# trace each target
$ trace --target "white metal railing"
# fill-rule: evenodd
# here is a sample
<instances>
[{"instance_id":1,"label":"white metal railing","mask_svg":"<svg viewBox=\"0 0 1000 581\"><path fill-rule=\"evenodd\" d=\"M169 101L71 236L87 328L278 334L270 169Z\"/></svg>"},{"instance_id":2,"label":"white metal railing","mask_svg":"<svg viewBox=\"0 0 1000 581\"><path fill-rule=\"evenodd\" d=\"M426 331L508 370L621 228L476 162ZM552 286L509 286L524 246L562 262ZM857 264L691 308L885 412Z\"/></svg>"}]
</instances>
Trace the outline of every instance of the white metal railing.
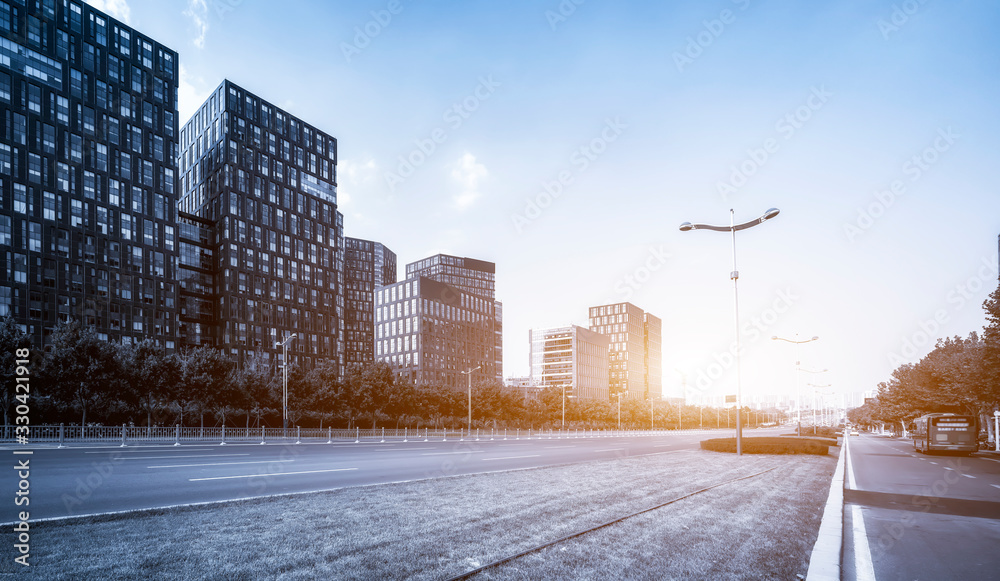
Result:
<instances>
[{"instance_id":1,"label":"white metal railing","mask_svg":"<svg viewBox=\"0 0 1000 581\"><path fill-rule=\"evenodd\" d=\"M123 446L145 443L172 443L177 446L186 443L256 443L265 444L269 442L378 442L500 440L626 437L697 433L708 431L704 429L612 430L578 429L572 430L496 429L450 430L446 429L412 428L392 429L380 428L372 429L292 428L186 427L89 426L69 425L43 425L31 426L23 442L24 430L17 432L17 425L0 426L0 443L57 443L61 446L71 443L117 443Z\"/></svg>"}]
</instances>

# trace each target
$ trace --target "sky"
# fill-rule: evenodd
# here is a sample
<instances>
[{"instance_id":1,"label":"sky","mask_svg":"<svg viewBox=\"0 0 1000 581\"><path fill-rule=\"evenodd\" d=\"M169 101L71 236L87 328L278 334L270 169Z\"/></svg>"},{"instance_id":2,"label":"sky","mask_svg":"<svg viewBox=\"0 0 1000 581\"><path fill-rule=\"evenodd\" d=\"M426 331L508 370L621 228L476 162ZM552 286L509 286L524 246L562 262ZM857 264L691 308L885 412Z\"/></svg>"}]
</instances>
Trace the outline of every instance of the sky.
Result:
<instances>
[{"instance_id":1,"label":"sky","mask_svg":"<svg viewBox=\"0 0 1000 581\"><path fill-rule=\"evenodd\" d=\"M587 324L588 307L627 300L663 319L663 393L691 400L736 393L733 240L728 232L678 230L683 221L724 225L750 221L777 207L778 217L737 234L742 395L796 393L796 358L808 371L799 389L834 395L873 391L898 365L923 358L938 338L980 331L985 321L982 303L997 286L1000 198L996 192L1000 129L1000 4L984 1L893 0L814 3L744 0L665 2L570 0L486 2L178 0L104 0L91 3L180 53L179 105L182 123L225 78L338 138L339 200L347 235L382 242L397 254L400 266L440 252L496 262L496 297L504 302L504 375L528 375L528 329ZM796 347L771 336L819 340Z\"/></svg>"}]
</instances>

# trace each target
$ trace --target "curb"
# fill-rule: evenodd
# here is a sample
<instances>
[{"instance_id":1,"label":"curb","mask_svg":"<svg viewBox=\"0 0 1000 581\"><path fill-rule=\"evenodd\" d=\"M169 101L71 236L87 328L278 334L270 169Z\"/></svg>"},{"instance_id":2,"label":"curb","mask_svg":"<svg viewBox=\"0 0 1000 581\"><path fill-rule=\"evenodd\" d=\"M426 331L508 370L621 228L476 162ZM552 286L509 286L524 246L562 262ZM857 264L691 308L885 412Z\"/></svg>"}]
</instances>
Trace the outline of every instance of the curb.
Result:
<instances>
[{"instance_id":1,"label":"curb","mask_svg":"<svg viewBox=\"0 0 1000 581\"><path fill-rule=\"evenodd\" d=\"M845 461L847 453L847 438L845 437L841 447L838 462L832 480L818 535L811 554L806 579L808 581L841 581L841 562L843 539L843 524Z\"/></svg>"}]
</instances>

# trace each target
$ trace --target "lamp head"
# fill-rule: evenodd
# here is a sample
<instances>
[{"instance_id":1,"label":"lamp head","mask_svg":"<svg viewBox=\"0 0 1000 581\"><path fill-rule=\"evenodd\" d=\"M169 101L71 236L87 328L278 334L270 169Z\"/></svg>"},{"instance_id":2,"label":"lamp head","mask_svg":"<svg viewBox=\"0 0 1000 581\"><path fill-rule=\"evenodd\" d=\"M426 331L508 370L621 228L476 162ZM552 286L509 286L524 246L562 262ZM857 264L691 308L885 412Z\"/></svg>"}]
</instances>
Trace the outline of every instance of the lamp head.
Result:
<instances>
[{"instance_id":1,"label":"lamp head","mask_svg":"<svg viewBox=\"0 0 1000 581\"><path fill-rule=\"evenodd\" d=\"M683 231L689 231L694 229L694 227L692 223L688 222L685 222L680 225L680 230Z\"/></svg>"},{"instance_id":2,"label":"lamp head","mask_svg":"<svg viewBox=\"0 0 1000 581\"><path fill-rule=\"evenodd\" d=\"M776 208L769 208L765 213L762 220L768 220L773 218L779 214L780 210Z\"/></svg>"}]
</instances>

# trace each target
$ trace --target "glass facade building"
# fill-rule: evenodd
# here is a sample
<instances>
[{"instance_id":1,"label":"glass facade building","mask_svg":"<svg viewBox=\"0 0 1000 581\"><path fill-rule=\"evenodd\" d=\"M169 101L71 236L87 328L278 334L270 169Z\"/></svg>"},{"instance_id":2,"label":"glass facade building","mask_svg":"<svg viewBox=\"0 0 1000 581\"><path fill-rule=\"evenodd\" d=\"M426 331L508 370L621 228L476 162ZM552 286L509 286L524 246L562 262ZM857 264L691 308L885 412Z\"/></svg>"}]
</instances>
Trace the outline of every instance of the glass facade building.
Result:
<instances>
[{"instance_id":1,"label":"glass facade building","mask_svg":"<svg viewBox=\"0 0 1000 581\"><path fill-rule=\"evenodd\" d=\"M294 333L297 337L289 343L289 360L308 370L321 360L335 361L342 375L346 367L345 330L345 251L342 214L337 210L337 142L334 138L227 80L218 87L180 132L179 176L181 193L179 209L193 224L185 229L181 274L184 302L180 340L186 345L211 344L237 356L240 361L252 350L269 359L282 351L275 344ZM214 267L204 269L207 260Z\"/></svg>"},{"instance_id":2,"label":"glass facade building","mask_svg":"<svg viewBox=\"0 0 1000 581\"><path fill-rule=\"evenodd\" d=\"M57 322L74 319L95 328L102 339L124 342L152 338L168 349L176 349L176 302L177 222L176 218L178 53L82 2L74 0L0 1L0 191L0 316L10 314L40 348Z\"/></svg>"},{"instance_id":3,"label":"glass facade building","mask_svg":"<svg viewBox=\"0 0 1000 581\"><path fill-rule=\"evenodd\" d=\"M530 384L541 389L551 386L563 386L567 388L567 395L573 395L581 400L609 400L609 360L608 355L609 337L574 325L566 327L547 329L534 329L530 331L530 357L531 367Z\"/></svg>"},{"instance_id":4,"label":"glass facade building","mask_svg":"<svg viewBox=\"0 0 1000 581\"><path fill-rule=\"evenodd\" d=\"M494 297L495 264L484 261L441 254L406 265L407 279L378 289L375 303L376 359L385 361L405 380L418 384L433 384L456 388L466 386L468 381L461 372L477 367L476 377L502 381L502 332L499 328L498 303Z\"/></svg>"},{"instance_id":5,"label":"glass facade building","mask_svg":"<svg viewBox=\"0 0 1000 581\"><path fill-rule=\"evenodd\" d=\"M589 308L590 330L609 337L609 379L610 397L622 392L627 399L640 399L657 398L662 395L662 356L661 341L662 325L661 320L630 303L624 302Z\"/></svg>"},{"instance_id":6,"label":"glass facade building","mask_svg":"<svg viewBox=\"0 0 1000 581\"><path fill-rule=\"evenodd\" d=\"M346 312L345 331L346 359L348 367L374 362L375 352L375 336L374 332L375 310L374 292L379 287L397 282L397 262L395 254L379 242L347 237L345 241L345 298Z\"/></svg>"}]
</instances>

